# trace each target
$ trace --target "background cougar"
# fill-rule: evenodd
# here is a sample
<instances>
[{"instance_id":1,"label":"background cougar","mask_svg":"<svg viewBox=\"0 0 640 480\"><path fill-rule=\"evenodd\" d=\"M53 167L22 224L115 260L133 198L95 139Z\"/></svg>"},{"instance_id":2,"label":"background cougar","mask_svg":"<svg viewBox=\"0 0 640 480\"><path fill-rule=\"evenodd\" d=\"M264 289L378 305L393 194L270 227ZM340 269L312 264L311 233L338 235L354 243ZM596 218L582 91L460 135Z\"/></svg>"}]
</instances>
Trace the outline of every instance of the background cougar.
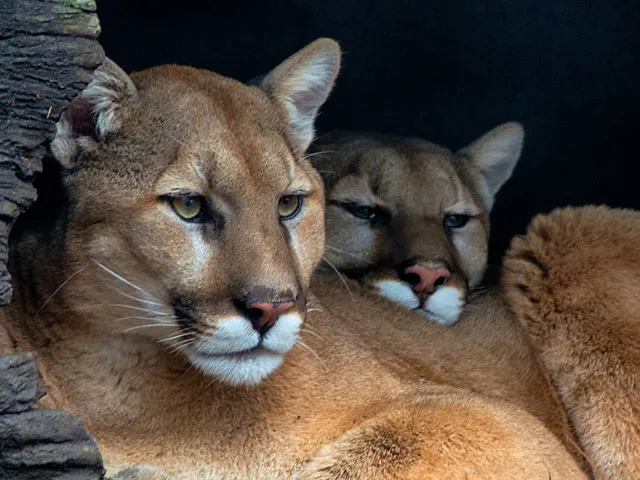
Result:
<instances>
[{"instance_id":1,"label":"background cougar","mask_svg":"<svg viewBox=\"0 0 640 480\"><path fill-rule=\"evenodd\" d=\"M303 154L313 136L313 119L334 83L340 59L337 43L324 39L311 44L269 73L257 89L206 71L174 66L158 67L129 77L109 62L63 116L52 150L62 165L65 198L55 222L36 222L16 236L12 253L16 296L3 318L2 352L34 350L48 391L44 405L68 409L79 415L101 446L109 472L142 463L156 467L129 470L127 478L160 478L167 471L170 478L420 478L586 478L567 450L541 421L520 407L489 394L481 395L459 385L470 362L459 362L459 376L431 369L415 355L406 353L429 340L426 334L403 335L392 348L383 333L393 321L415 332L433 325L393 304L371 311L376 299L363 290L353 294L363 307L357 316L341 302L323 304L308 290L311 274L323 251L323 197L321 180ZM500 367L486 383L493 386L508 375ZM363 335L364 318L382 334Z\"/></svg>"},{"instance_id":2,"label":"background cougar","mask_svg":"<svg viewBox=\"0 0 640 480\"><path fill-rule=\"evenodd\" d=\"M310 158L323 177L327 192L326 220L327 230L325 258L328 265L358 279L378 293L443 325L450 325L457 322L470 290L480 284L487 262L489 223L489 215L496 194L510 176L520 155L524 136L522 127L516 123L507 123L494 129L457 153L420 139L339 133L323 136L315 145Z\"/></svg>"}]
</instances>

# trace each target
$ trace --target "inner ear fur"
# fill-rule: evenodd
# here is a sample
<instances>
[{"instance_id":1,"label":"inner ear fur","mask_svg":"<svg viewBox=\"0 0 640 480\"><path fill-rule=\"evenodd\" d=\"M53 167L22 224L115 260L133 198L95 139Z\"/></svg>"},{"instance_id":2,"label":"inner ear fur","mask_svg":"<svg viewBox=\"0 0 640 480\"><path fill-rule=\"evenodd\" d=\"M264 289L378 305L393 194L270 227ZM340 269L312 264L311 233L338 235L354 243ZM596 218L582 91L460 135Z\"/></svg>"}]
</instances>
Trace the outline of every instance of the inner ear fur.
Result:
<instances>
[{"instance_id":1,"label":"inner ear fur","mask_svg":"<svg viewBox=\"0 0 640 480\"><path fill-rule=\"evenodd\" d=\"M56 126L56 135L51 145L51 151L60 164L66 167L72 166L83 149L87 148L90 143L99 141L120 128L120 119L124 108L137 97L137 89L128 75L116 64L107 58L99 68L95 71L91 81L78 97L72 101L62 115Z\"/></svg>"},{"instance_id":2,"label":"inner ear fur","mask_svg":"<svg viewBox=\"0 0 640 480\"><path fill-rule=\"evenodd\" d=\"M299 153L305 152L314 137L314 121L319 109L326 100L334 84L340 68L341 54L339 45L334 40L326 38L319 38L287 59L265 76L260 86L271 98L285 109L291 133Z\"/></svg>"},{"instance_id":3,"label":"inner ear fur","mask_svg":"<svg viewBox=\"0 0 640 480\"><path fill-rule=\"evenodd\" d=\"M521 124L514 122L507 122L491 130L466 147L460 150L457 154L467 158L478 170L482 178L481 192L487 209L491 210L495 196L503 185L510 177L520 157L524 141L524 130Z\"/></svg>"}]
</instances>

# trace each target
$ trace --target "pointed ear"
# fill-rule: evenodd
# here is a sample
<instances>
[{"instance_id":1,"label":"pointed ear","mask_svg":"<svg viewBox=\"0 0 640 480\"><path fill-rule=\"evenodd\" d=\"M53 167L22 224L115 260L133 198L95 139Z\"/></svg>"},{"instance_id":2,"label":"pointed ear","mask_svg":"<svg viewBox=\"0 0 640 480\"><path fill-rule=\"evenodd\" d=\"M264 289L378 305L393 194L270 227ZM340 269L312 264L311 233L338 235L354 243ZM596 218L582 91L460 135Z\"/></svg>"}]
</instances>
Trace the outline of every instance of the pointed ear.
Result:
<instances>
[{"instance_id":1,"label":"pointed ear","mask_svg":"<svg viewBox=\"0 0 640 480\"><path fill-rule=\"evenodd\" d=\"M267 75L262 82L261 87L272 99L283 106L287 112L289 125L299 152L303 152L307 149L314 137L314 120L320 107L326 100L333 86L340 67L341 52L338 44L333 39L321 38L313 42L286 60Z\"/></svg>"},{"instance_id":2,"label":"pointed ear","mask_svg":"<svg viewBox=\"0 0 640 480\"><path fill-rule=\"evenodd\" d=\"M120 121L123 109L137 98L137 89L127 74L111 60L106 58L102 65L95 71L92 80L79 96L73 100L64 112L56 126L56 135L51 145L51 150L54 156L63 166L68 167L73 165L81 151L90 147L110 134L116 132L120 127Z\"/></svg>"},{"instance_id":3,"label":"pointed ear","mask_svg":"<svg viewBox=\"0 0 640 480\"><path fill-rule=\"evenodd\" d=\"M462 156L467 157L480 172L482 179L481 193L487 209L491 210L495 196L503 185L510 177L520 157L524 139L524 129L519 123L511 122L501 125L491 130L468 146L457 153Z\"/></svg>"}]
</instances>

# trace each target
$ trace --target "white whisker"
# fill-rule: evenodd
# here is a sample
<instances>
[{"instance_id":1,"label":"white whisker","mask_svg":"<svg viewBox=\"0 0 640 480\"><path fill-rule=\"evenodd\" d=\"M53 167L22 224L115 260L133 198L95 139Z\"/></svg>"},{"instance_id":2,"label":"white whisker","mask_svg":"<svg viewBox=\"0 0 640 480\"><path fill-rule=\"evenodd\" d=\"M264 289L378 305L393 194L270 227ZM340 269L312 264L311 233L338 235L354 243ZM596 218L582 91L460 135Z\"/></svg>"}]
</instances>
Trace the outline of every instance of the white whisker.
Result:
<instances>
[{"instance_id":1,"label":"white whisker","mask_svg":"<svg viewBox=\"0 0 640 480\"><path fill-rule=\"evenodd\" d=\"M352 301L355 303L355 299L349 287L347 282L344 277L341 273L335 266L335 265L328 260L327 261L326 257L322 256L322 260L324 260L335 272L338 276L345 287L350 296Z\"/></svg>"},{"instance_id":2,"label":"white whisker","mask_svg":"<svg viewBox=\"0 0 640 480\"><path fill-rule=\"evenodd\" d=\"M326 371L328 370L327 366L317 353L310 347L306 344L300 340L298 340L295 344L307 350L308 351L316 358Z\"/></svg>"},{"instance_id":3,"label":"white whisker","mask_svg":"<svg viewBox=\"0 0 640 480\"><path fill-rule=\"evenodd\" d=\"M139 329L155 327L174 327L175 329L176 325L175 324L165 323L155 323L153 324L148 324L136 326L123 330L122 333L124 333Z\"/></svg>"},{"instance_id":4,"label":"white whisker","mask_svg":"<svg viewBox=\"0 0 640 480\"><path fill-rule=\"evenodd\" d=\"M319 152L315 152L307 154L303 156L303 159L306 160L315 156L330 153L338 153L335 151L317 151ZM329 172L332 173L336 173L334 172Z\"/></svg>"},{"instance_id":5,"label":"white whisker","mask_svg":"<svg viewBox=\"0 0 640 480\"><path fill-rule=\"evenodd\" d=\"M189 332L180 333L176 335L171 336L160 340L158 341L161 343L169 342L173 340L177 340L179 338L188 336L192 335L192 332L189 331Z\"/></svg>"},{"instance_id":6,"label":"white whisker","mask_svg":"<svg viewBox=\"0 0 640 480\"><path fill-rule=\"evenodd\" d=\"M169 353L172 354L176 354L182 350L192 343L194 343L196 339L190 338L189 339L183 340L175 344L169 349Z\"/></svg>"},{"instance_id":7,"label":"white whisker","mask_svg":"<svg viewBox=\"0 0 640 480\"><path fill-rule=\"evenodd\" d=\"M166 306L166 304L152 301L139 298L128 294L114 287L112 287L112 289L124 296L133 300L143 303L158 306Z\"/></svg>"},{"instance_id":8,"label":"white whisker","mask_svg":"<svg viewBox=\"0 0 640 480\"><path fill-rule=\"evenodd\" d=\"M57 288L54 291L47 299L36 313L33 318L35 319L42 311L55 295L66 285L75 277L89 266L89 262L81 267L68 278Z\"/></svg>"},{"instance_id":9,"label":"white whisker","mask_svg":"<svg viewBox=\"0 0 640 480\"><path fill-rule=\"evenodd\" d=\"M144 316L127 316L123 317L117 318L111 321L115 322L130 319L137 319L150 320L155 321L155 322L164 324L169 323L167 320L161 319L157 319L152 317Z\"/></svg>"},{"instance_id":10,"label":"white whisker","mask_svg":"<svg viewBox=\"0 0 640 480\"><path fill-rule=\"evenodd\" d=\"M327 248L350 256L368 264L373 265L374 263L368 260L361 256L352 253L327 244L325 244L325 248Z\"/></svg>"},{"instance_id":11,"label":"white whisker","mask_svg":"<svg viewBox=\"0 0 640 480\"><path fill-rule=\"evenodd\" d=\"M151 295L145 290L141 287L133 283L122 276L118 274L104 265L100 262L94 259L92 261L105 271L110 274L115 278L130 286L136 290L140 292L155 298L153 295Z\"/></svg>"},{"instance_id":12,"label":"white whisker","mask_svg":"<svg viewBox=\"0 0 640 480\"><path fill-rule=\"evenodd\" d=\"M299 331L304 332L315 336L321 340L323 340L323 338L318 334L310 330L306 329L302 329Z\"/></svg>"},{"instance_id":13,"label":"white whisker","mask_svg":"<svg viewBox=\"0 0 640 480\"><path fill-rule=\"evenodd\" d=\"M150 314L157 315L157 316L170 317L174 315L162 312L159 312L141 307L134 306L125 304L114 304L108 303L110 304L102 304L90 305L76 308L79 310L84 310L99 307L105 307L109 306L112 307L127 308L138 311L146 312Z\"/></svg>"}]
</instances>

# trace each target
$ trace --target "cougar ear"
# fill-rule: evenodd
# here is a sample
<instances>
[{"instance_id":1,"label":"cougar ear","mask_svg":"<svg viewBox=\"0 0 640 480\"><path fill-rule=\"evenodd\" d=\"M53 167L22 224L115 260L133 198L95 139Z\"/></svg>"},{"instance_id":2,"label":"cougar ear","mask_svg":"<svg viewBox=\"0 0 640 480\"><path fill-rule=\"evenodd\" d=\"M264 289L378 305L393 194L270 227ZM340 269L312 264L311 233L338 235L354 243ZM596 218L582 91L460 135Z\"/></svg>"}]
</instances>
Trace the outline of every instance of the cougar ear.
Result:
<instances>
[{"instance_id":1,"label":"cougar ear","mask_svg":"<svg viewBox=\"0 0 640 480\"><path fill-rule=\"evenodd\" d=\"M482 179L481 192L486 208L490 211L493 205L495 195L510 177L520 157L524 139L524 129L518 122L508 122L493 129L476 140L468 146L458 152L459 155L469 158L472 163L480 172Z\"/></svg>"},{"instance_id":2,"label":"cougar ear","mask_svg":"<svg viewBox=\"0 0 640 480\"><path fill-rule=\"evenodd\" d=\"M56 126L56 135L51 145L51 150L55 158L64 166L68 167L73 165L81 151L89 147L119 129L122 110L136 98L137 92L135 85L126 73L110 59L105 58L104 62L94 73L92 80L76 99L72 101L62 115Z\"/></svg>"},{"instance_id":3,"label":"cougar ear","mask_svg":"<svg viewBox=\"0 0 640 480\"><path fill-rule=\"evenodd\" d=\"M314 120L320 107L326 100L333 86L340 67L341 54L339 45L334 40L321 37L287 59L268 74L262 81L261 87L273 100L282 105L286 109L290 129L299 152L303 152L307 149L314 137Z\"/></svg>"}]
</instances>

